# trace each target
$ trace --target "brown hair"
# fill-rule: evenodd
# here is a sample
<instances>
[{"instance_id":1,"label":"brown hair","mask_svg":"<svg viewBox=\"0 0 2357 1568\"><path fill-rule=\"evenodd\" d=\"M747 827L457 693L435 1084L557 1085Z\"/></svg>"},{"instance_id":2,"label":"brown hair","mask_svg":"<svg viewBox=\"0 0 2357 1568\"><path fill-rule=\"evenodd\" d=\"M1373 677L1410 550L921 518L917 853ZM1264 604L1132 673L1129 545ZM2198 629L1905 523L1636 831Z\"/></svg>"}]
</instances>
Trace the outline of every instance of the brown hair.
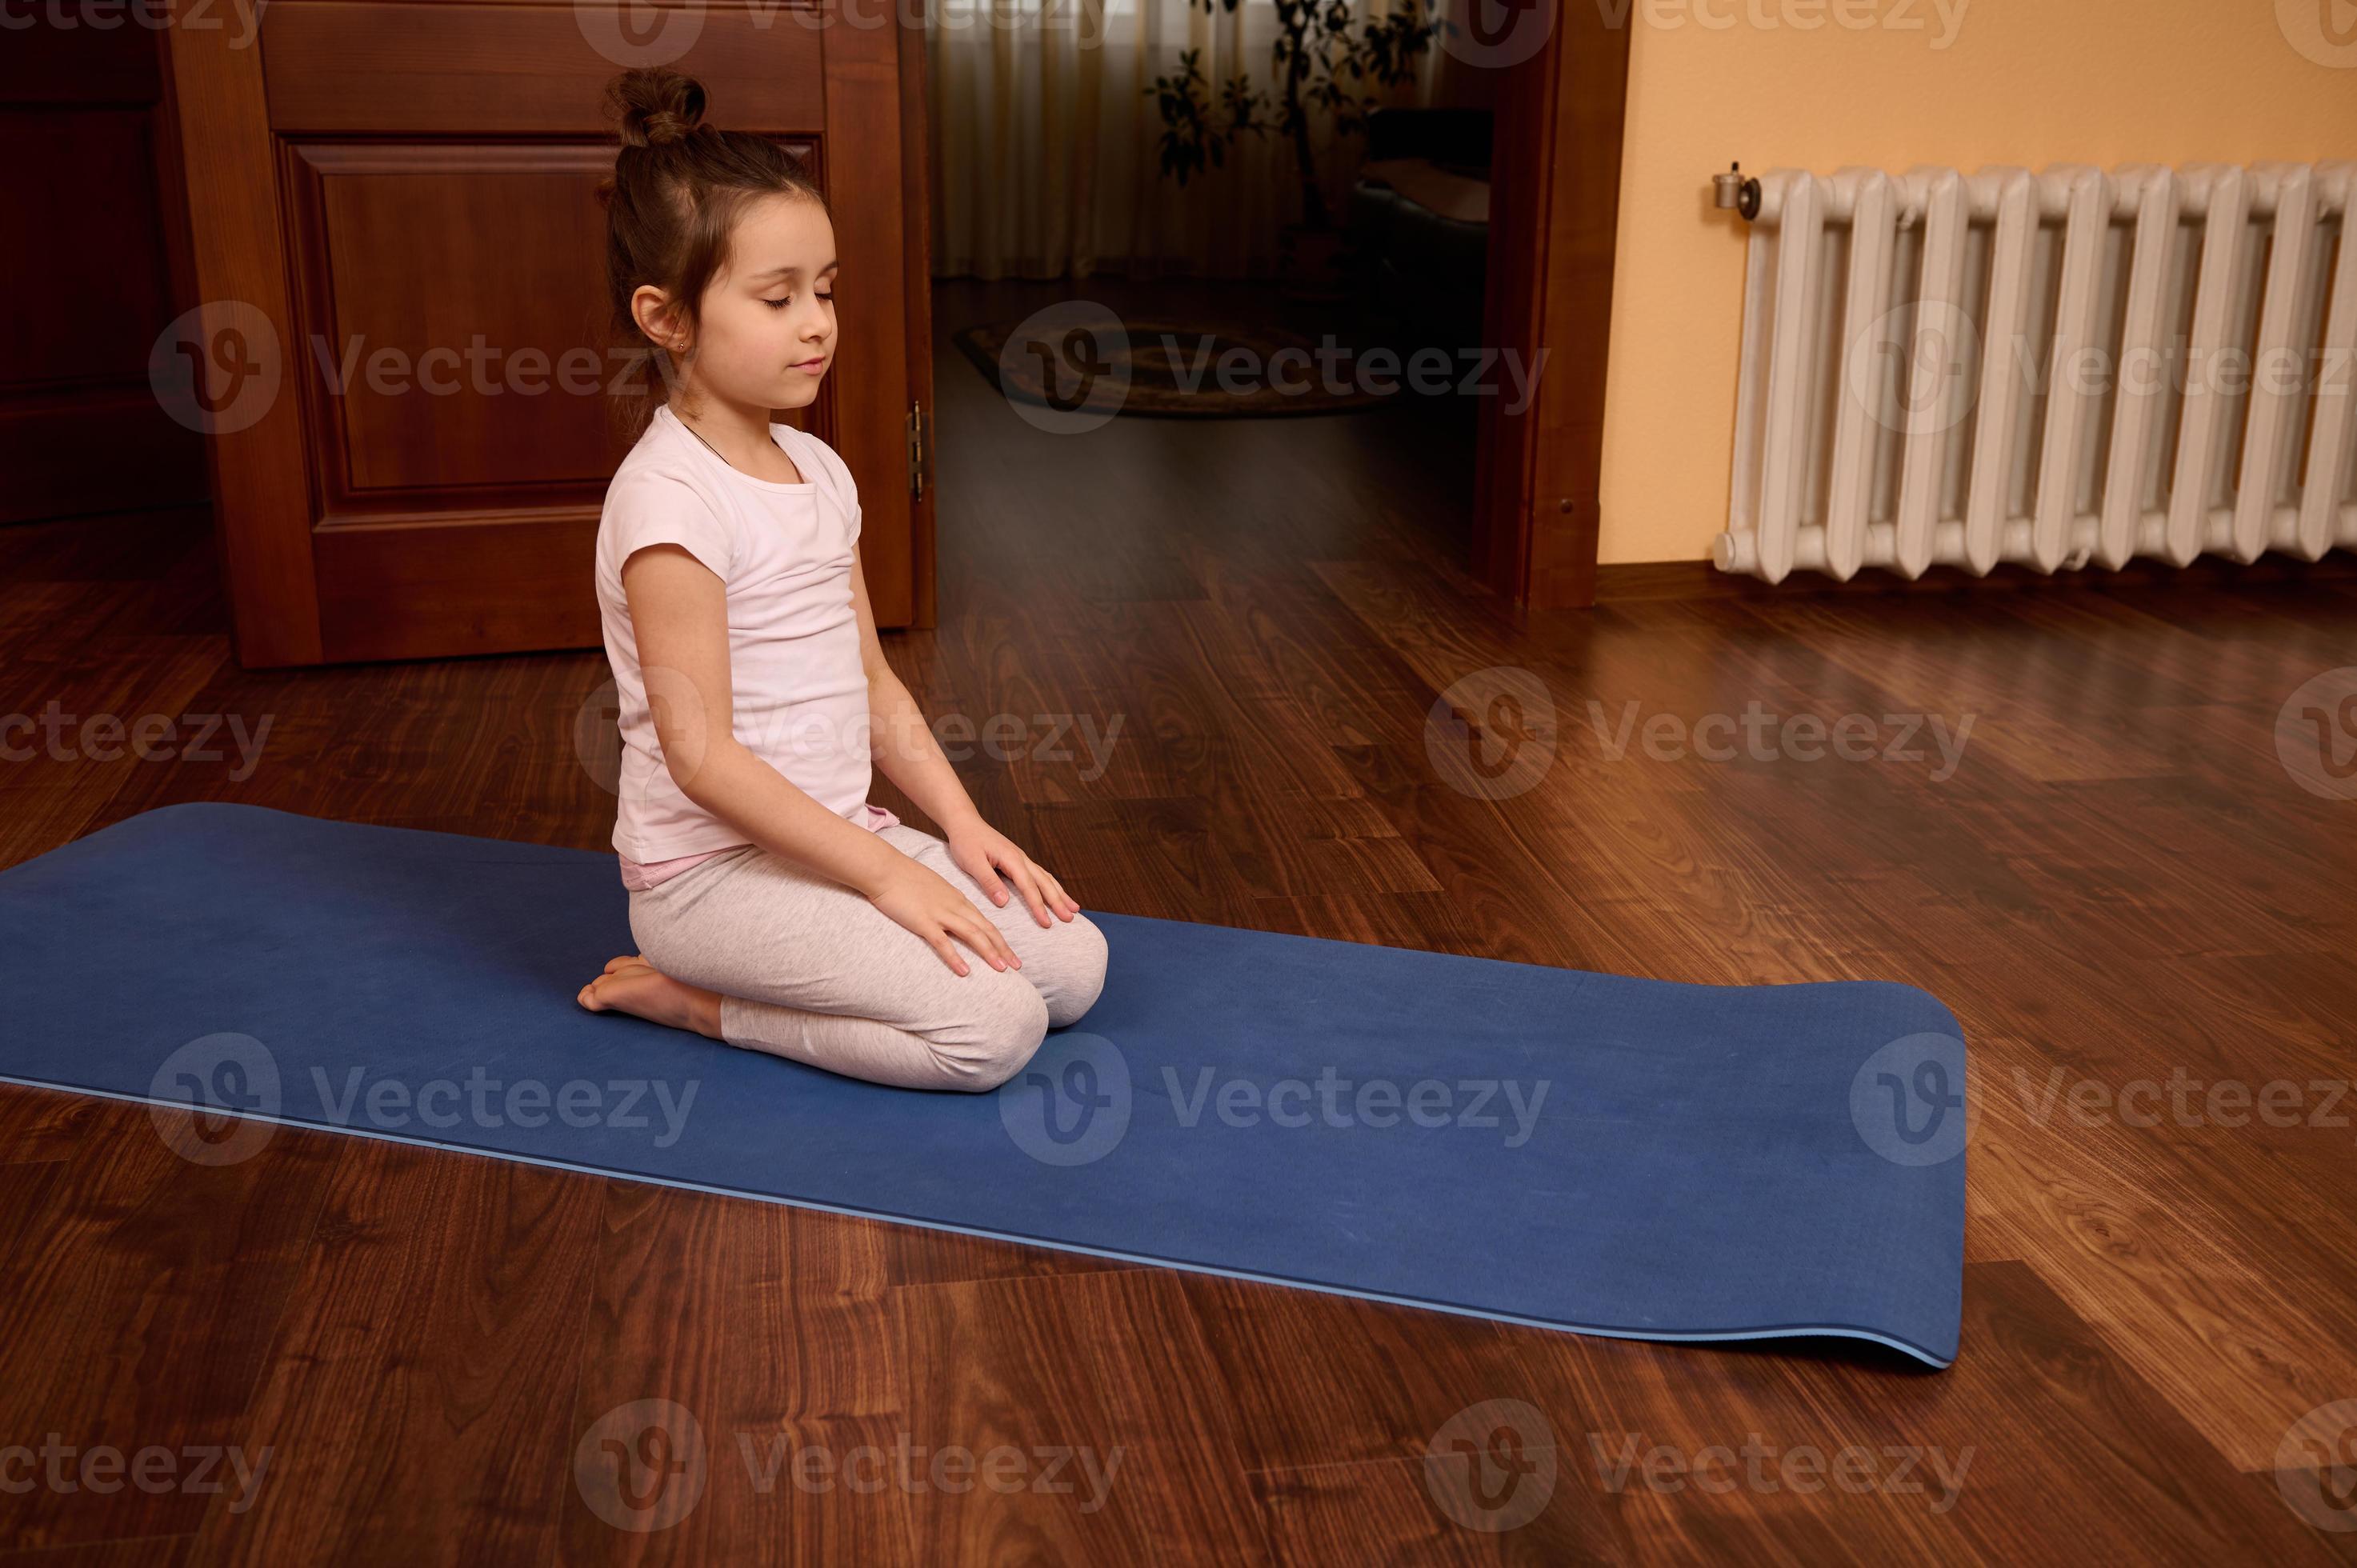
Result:
<instances>
[{"instance_id":1,"label":"brown hair","mask_svg":"<svg viewBox=\"0 0 2357 1568\"><path fill-rule=\"evenodd\" d=\"M732 230L747 203L761 195L782 194L825 205L822 194L791 154L765 135L721 130L702 121L707 97L700 82L667 67L629 70L609 82L605 95L608 115L618 121L619 144L613 175L597 188L608 216L607 268L614 333L634 356L627 383L644 390L625 403L624 419L633 431L641 428L668 387L673 372L668 351L646 337L632 315L630 301L639 286L662 288L692 329L697 323L701 295L727 258Z\"/></svg>"}]
</instances>

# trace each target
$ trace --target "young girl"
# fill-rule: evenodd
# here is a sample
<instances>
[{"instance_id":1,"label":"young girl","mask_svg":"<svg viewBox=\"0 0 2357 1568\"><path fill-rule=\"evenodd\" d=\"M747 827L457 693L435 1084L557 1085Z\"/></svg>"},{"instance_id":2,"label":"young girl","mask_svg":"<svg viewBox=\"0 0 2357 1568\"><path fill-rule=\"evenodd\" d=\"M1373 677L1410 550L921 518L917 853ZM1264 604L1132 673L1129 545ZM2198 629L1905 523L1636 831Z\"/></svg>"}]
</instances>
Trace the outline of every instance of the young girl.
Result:
<instances>
[{"instance_id":1,"label":"young girl","mask_svg":"<svg viewBox=\"0 0 2357 1568\"><path fill-rule=\"evenodd\" d=\"M860 510L849 470L829 445L770 416L812 403L837 349L834 235L821 195L771 140L700 124L705 94L694 81L661 69L629 70L610 89L622 141L607 199L608 277L617 327L660 367L661 401L607 492L595 565L605 640L619 691L624 751L615 835L639 955L616 958L578 993L585 1008L619 1011L866 1079L909 1087L988 1090L1018 1071L1049 1028L1079 1019L1103 988L1107 945L1057 880L982 819L879 647L857 552ZM936 838L866 800L873 761L947 832Z\"/></svg>"}]
</instances>

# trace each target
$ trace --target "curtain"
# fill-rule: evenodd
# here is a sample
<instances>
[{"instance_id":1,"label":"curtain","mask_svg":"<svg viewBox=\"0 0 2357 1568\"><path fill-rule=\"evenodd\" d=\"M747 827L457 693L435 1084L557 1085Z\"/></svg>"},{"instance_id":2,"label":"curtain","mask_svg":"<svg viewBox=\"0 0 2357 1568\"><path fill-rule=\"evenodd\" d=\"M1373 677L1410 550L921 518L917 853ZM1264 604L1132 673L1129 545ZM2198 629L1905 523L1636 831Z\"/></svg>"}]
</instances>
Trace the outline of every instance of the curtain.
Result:
<instances>
[{"instance_id":1,"label":"curtain","mask_svg":"<svg viewBox=\"0 0 2357 1568\"><path fill-rule=\"evenodd\" d=\"M1279 29L1272 0L1240 0L1235 11L1205 10L1200 0L926 0L934 275L1043 279L1107 271L1140 276L1257 277L1276 272L1280 227L1300 218L1299 166L1292 144L1275 131L1244 136L1229 148L1225 165L1189 176L1185 188L1160 171L1161 112L1149 91L1157 76L1178 74L1182 50L1200 48L1206 91L1216 113L1225 79L1241 72L1273 101L1282 88L1271 50ZM1340 223L1364 137L1338 138L1321 112L1312 108L1312 139L1332 221ZM1373 89L1386 103L1431 102L1441 55L1437 36L1418 62L1415 78L1394 90ZM1405 0L1348 0L1354 26L1386 14Z\"/></svg>"}]
</instances>

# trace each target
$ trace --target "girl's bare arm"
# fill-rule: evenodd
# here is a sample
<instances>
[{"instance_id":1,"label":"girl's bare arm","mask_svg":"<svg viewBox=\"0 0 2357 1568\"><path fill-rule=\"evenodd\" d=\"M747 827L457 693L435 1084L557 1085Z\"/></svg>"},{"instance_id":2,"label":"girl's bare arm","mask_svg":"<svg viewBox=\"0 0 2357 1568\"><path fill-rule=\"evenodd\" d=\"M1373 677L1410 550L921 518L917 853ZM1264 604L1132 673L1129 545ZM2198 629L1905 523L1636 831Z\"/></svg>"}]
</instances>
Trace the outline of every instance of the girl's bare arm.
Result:
<instances>
[{"instance_id":1,"label":"girl's bare arm","mask_svg":"<svg viewBox=\"0 0 2357 1568\"><path fill-rule=\"evenodd\" d=\"M980 814L934 737L920 707L883 655L864 581L864 566L856 549L851 580L873 731L872 759L877 767L948 835L982 823Z\"/></svg>"},{"instance_id":2,"label":"girl's bare arm","mask_svg":"<svg viewBox=\"0 0 2357 1568\"><path fill-rule=\"evenodd\" d=\"M1080 907L1044 867L983 819L932 734L920 707L883 656L864 583L864 566L855 552L852 583L873 731L872 761L941 827L954 861L1000 906L1019 895L1039 926L1077 916Z\"/></svg>"},{"instance_id":3,"label":"girl's bare arm","mask_svg":"<svg viewBox=\"0 0 2357 1568\"><path fill-rule=\"evenodd\" d=\"M853 888L887 908L901 923L936 923L1001 969L1017 961L1001 933L940 878L870 831L827 809L735 738L725 587L719 576L677 544L660 544L633 552L620 569L651 714L670 776L683 797L734 826L761 848ZM952 953L943 959L963 972Z\"/></svg>"}]
</instances>

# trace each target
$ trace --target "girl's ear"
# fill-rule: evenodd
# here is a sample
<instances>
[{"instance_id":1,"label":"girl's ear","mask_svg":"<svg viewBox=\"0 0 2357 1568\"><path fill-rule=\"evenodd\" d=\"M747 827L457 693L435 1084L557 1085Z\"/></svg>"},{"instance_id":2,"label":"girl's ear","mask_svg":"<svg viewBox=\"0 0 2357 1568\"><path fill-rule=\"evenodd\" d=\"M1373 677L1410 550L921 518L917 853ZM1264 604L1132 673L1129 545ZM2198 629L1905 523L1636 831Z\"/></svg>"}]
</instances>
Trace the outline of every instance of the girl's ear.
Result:
<instances>
[{"instance_id":1,"label":"girl's ear","mask_svg":"<svg viewBox=\"0 0 2357 1568\"><path fill-rule=\"evenodd\" d=\"M633 292L630 304L632 317L642 333L655 345L675 352L684 349L688 344L686 324L678 318L678 314L665 291L651 285L641 285Z\"/></svg>"}]
</instances>

